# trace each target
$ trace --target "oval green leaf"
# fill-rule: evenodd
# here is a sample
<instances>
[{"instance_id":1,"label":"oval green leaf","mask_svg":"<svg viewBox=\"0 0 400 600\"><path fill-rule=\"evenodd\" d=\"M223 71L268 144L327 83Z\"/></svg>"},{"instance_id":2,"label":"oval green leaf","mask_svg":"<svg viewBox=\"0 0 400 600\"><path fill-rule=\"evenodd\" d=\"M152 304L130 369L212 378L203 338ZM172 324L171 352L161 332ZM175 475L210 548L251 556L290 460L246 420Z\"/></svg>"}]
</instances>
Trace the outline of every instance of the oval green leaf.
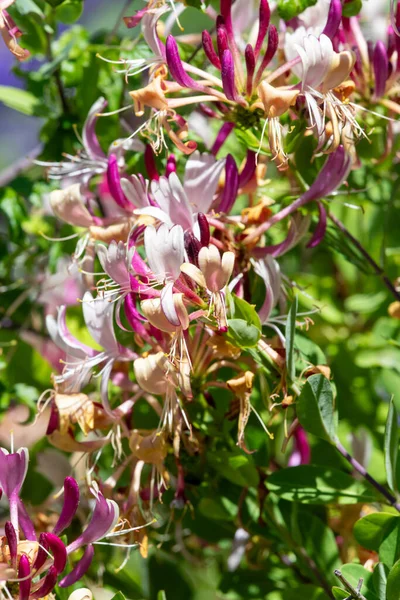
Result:
<instances>
[{"instance_id":1,"label":"oval green leaf","mask_svg":"<svg viewBox=\"0 0 400 600\"><path fill-rule=\"evenodd\" d=\"M301 424L306 431L315 435L332 443L336 437L336 422L334 408L334 402L332 390L330 383L326 377L321 374L317 374L309 377L303 387L300 395L296 403L296 409L298 418Z\"/></svg>"},{"instance_id":2,"label":"oval green leaf","mask_svg":"<svg viewBox=\"0 0 400 600\"><path fill-rule=\"evenodd\" d=\"M359 502L372 502L377 500L373 491L367 488L362 482L354 480L351 476L336 469L323 466L302 465L295 467L282 469L269 476L266 483L268 489L286 500L308 504L323 504L327 503L352 504Z\"/></svg>"}]
</instances>

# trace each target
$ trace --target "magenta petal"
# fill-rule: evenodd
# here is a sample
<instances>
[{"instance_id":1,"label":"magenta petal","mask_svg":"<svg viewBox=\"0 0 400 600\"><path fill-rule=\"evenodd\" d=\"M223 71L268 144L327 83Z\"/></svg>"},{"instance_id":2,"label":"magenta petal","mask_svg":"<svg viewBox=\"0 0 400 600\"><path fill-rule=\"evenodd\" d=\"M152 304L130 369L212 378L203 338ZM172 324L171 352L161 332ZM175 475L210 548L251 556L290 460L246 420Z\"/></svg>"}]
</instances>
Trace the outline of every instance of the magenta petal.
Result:
<instances>
[{"instance_id":1,"label":"magenta petal","mask_svg":"<svg viewBox=\"0 0 400 600\"><path fill-rule=\"evenodd\" d=\"M62 510L58 520L53 530L54 535L58 535L71 524L77 510L80 496L79 487L74 478L70 477L66 477L64 481L64 501Z\"/></svg>"},{"instance_id":2,"label":"magenta petal","mask_svg":"<svg viewBox=\"0 0 400 600\"><path fill-rule=\"evenodd\" d=\"M94 554L94 549L92 545L88 545L82 557L70 573L65 576L59 583L59 587L67 587L75 583L82 578L89 568L91 564Z\"/></svg>"},{"instance_id":3,"label":"magenta petal","mask_svg":"<svg viewBox=\"0 0 400 600\"><path fill-rule=\"evenodd\" d=\"M10 521L7 521L4 528L7 541L9 548L11 560L14 567L16 562L17 554L17 545L18 547L17 537L15 529L13 525Z\"/></svg>"},{"instance_id":4,"label":"magenta petal","mask_svg":"<svg viewBox=\"0 0 400 600\"><path fill-rule=\"evenodd\" d=\"M137 11L136 12L133 16L127 17L123 17L123 20L125 24L128 29L133 28L140 24L141 21L144 15L148 12L149 8L148 6L144 8Z\"/></svg>"},{"instance_id":5,"label":"magenta petal","mask_svg":"<svg viewBox=\"0 0 400 600\"><path fill-rule=\"evenodd\" d=\"M270 21L270 9L269 5L268 0L260 0L259 13L259 27L254 53L255 51L255 57L257 58L264 40L267 33Z\"/></svg>"},{"instance_id":6,"label":"magenta petal","mask_svg":"<svg viewBox=\"0 0 400 600\"><path fill-rule=\"evenodd\" d=\"M227 122L223 124L217 135L217 136L210 150L213 155L216 156L222 146L227 138L234 128L234 123Z\"/></svg>"},{"instance_id":7,"label":"magenta petal","mask_svg":"<svg viewBox=\"0 0 400 600\"><path fill-rule=\"evenodd\" d=\"M18 574L18 578L24 580L19 582L19 600L29 600L30 591L31 587L31 578L29 578L30 572L30 565L28 557L24 554L22 554L19 561Z\"/></svg>"},{"instance_id":8,"label":"magenta petal","mask_svg":"<svg viewBox=\"0 0 400 600\"><path fill-rule=\"evenodd\" d=\"M113 500L106 500L101 492L98 492L96 504L92 516L88 525L81 535L67 547L67 553L69 554L82 546L89 544L102 538L112 529L113 529L119 517L119 511L118 506Z\"/></svg>"},{"instance_id":9,"label":"magenta petal","mask_svg":"<svg viewBox=\"0 0 400 600\"><path fill-rule=\"evenodd\" d=\"M226 159L225 184L220 203L218 209L220 212L229 213L236 199L238 189L239 185L239 179L238 170L234 158L229 154Z\"/></svg>"},{"instance_id":10,"label":"magenta petal","mask_svg":"<svg viewBox=\"0 0 400 600\"><path fill-rule=\"evenodd\" d=\"M51 408L50 416L46 432L46 435L51 435L54 431L58 429L59 425L59 413L55 403L52 403Z\"/></svg>"},{"instance_id":11,"label":"magenta petal","mask_svg":"<svg viewBox=\"0 0 400 600\"><path fill-rule=\"evenodd\" d=\"M329 10L327 21L324 29L322 33L329 37L331 40L335 35L339 28L342 17L342 5L341 0L331 0Z\"/></svg>"},{"instance_id":12,"label":"magenta petal","mask_svg":"<svg viewBox=\"0 0 400 600\"><path fill-rule=\"evenodd\" d=\"M29 455L27 448L22 448L14 453L9 453L4 449L0 447L0 486L9 499L12 494L18 495L20 491L26 475L28 465Z\"/></svg>"},{"instance_id":13,"label":"magenta petal","mask_svg":"<svg viewBox=\"0 0 400 600\"><path fill-rule=\"evenodd\" d=\"M64 544L58 536L50 532L45 534L48 546L52 553L54 559L53 564L55 569L57 573L61 573L65 568L67 559L67 555L66 548Z\"/></svg>"},{"instance_id":14,"label":"magenta petal","mask_svg":"<svg viewBox=\"0 0 400 600\"><path fill-rule=\"evenodd\" d=\"M258 82L261 78L264 70L268 66L275 54L277 50L279 42L279 37L277 29L274 25L270 25L269 29L268 42L267 48L259 68L256 75L256 79Z\"/></svg>"},{"instance_id":15,"label":"magenta petal","mask_svg":"<svg viewBox=\"0 0 400 600\"><path fill-rule=\"evenodd\" d=\"M225 50L229 49L228 40L225 24L223 18L219 16L216 23L217 29L217 46L219 58L220 60L222 57L222 55Z\"/></svg>"},{"instance_id":16,"label":"magenta petal","mask_svg":"<svg viewBox=\"0 0 400 600\"><path fill-rule=\"evenodd\" d=\"M307 248L313 248L320 244L324 237L326 232L327 224L327 215L325 207L321 202L318 202L319 216L319 220L316 228L311 239L307 244Z\"/></svg>"},{"instance_id":17,"label":"magenta petal","mask_svg":"<svg viewBox=\"0 0 400 600\"><path fill-rule=\"evenodd\" d=\"M105 160L105 155L101 147L95 132L96 122L97 124L98 114L104 110L108 103L104 98L99 98L92 106L83 127L82 136L84 147L90 159L95 160Z\"/></svg>"},{"instance_id":18,"label":"magenta petal","mask_svg":"<svg viewBox=\"0 0 400 600\"><path fill-rule=\"evenodd\" d=\"M376 44L373 54L373 64L375 80L375 96L378 98L382 96L385 92L386 82L388 77L389 71L389 65L387 53L386 48L383 42L379 40Z\"/></svg>"},{"instance_id":19,"label":"magenta petal","mask_svg":"<svg viewBox=\"0 0 400 600\"><path fill-rule=\"evenodd\" d=\"M159 175L157 169L156 163L155 162L154 153L150 144L146 144L144 155L144 161L145 165L148 175L151 180L159 180Z\"/></svg>"},{"instance_id":20,"label":"magenta petal","mask_svg":"<svg viewBox=\"0 0 400 600\"><path fill-rule=\"evenodd\" d=\"M203 91L204 87L191 78L186 72L183 66L179 53L177 44L172 35L168 35L166 42L166 58L169 71L173 79L183 87L187 87L196 90Z\"/></svg>"},{"instance_id":21,"label":"magenta petal","mask_svg":"<svg viewBox=\"0 0 400 600\"><path fill-rule=\"evenodd\" d=\"M200 240L201 246L208 246L210 242L210 229L208 221L206 216L202 213L198 213L197 218L199 227L200 235Z\"/></svg>"},{"instance_id":22,"label":"magenta petal","mask_svg":"<svg viewBox=\"0 0 400 600\"><path fill-rule=\"evenodd\" d=\"M204 51L208 59L211 63L215 67L220 70L221 66L220 60L218 56L215 51L213 43L209 32L205 30L202 34L202 42Z\"/></svg>"},{"instance_id":23,"label":"magenta petal","mask_svg":"<svg viewBox=\"0 0 400 600\"><path fill-rule=\"evenodd\" d=\"M108 159L107 176L107 181L110 193L118 205L125 210L130 211L130 212L134 210L134 206L129 201L126 197L122 189L117 159L115 155L111 154Z\"/></svg>"},{"instance_id":24,"label":"magenta petal","mask_svg":"<svg viewBox=\"0 0 400 600\"><path fill-rule=\"evenodd\" d=\"M37 539L35 528L21 499L18 497L18 516L19 524L24 534L26 539L32 541L36 541Z\"/></svg>"},{"instance_id":25,"label":"magenta petal","mask_svg":"<svg viewBox=\"0 0 400 600\"><path fill-rule=\"evenodd\" d=\"M256 167L256 154L253 150L248 150L247 155L246 162L239 176L239 187L242 188L251 180L254 175Z\"/></svg>"},{"instance_id":26,"label":"magenta petal","mask_svg":"<svg viewBox=\"0 0 400 600\"><path fill-rule=\"evenodd\" d=\"M166 165L166 169L165 176L168 177L171 173L176 172L176 157L172 154L168 156L168 157Z\"/></svg>"},{"instance_id":27,"label":"magenta petal","mask_svg":"<svg viewBox=\"0 0 400 600\"><path fill-rule=\"evenodd\" d=\"M229 49L223 51L221 59L221 75L223 87L223 90L227 98L230 100L237 101L237 94L235 82L235 71L233 57Z\"/></svg>"},{"instance_id":28,"label":"magenta petal","mask_svg":"<svg viewBox=\"0 0 400 600\"><path fill-rule=\"evenodd\" d=\"M247 74L246 87L246 92L249 97L252 95L253 83L253 79L255 68L256 58L252 46L248 43L245 49L245 58Z\"/></svg>"},{"instance_id":29,"label":"magenta petal","mask_svg":"<svg viewBox=\"0 0 400 600\"><path fill-rule=\"evenodd\" d=\"M49 570L44 578L40 582L42 584L38 590L31 595L32 598L43 598L49 595L49 594L53 589L57 583L57 579L58 573L55 567L53 565Z\"/></svg>"},{"instance_id":30,"label":"magenta petal","mask_svg":"<svg viewBox=\"0 0 400 600\"><path fill-rule=\"evenodd\" d=\"M39 537L39 544L40 544L37 555L35 561L33 565L33 569L37 571L41 568L46 561L48 557L48 553L45 551L49 549L47 540L46 533L41 533Z\"/></svg>"}]
</instances>

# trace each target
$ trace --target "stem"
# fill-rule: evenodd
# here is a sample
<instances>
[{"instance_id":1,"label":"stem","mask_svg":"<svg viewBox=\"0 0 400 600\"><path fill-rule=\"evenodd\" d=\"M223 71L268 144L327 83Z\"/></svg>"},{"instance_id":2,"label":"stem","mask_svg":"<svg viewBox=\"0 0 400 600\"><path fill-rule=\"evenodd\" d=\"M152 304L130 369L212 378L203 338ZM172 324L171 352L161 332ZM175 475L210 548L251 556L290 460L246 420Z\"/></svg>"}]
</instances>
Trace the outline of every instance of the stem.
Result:
<instances>
[{"instance_id":1,"label":"stem","mask_svg":"<svg viewBox=\"0 0 400 600\"><path fill-rule=\"evenodd\" d=\"M124 5L119 14L113 28L106 38L105 41L107 44L110 43L113 38L116 34L120 25L120 23L122 19L125 12L128 8L131 3L131 0L127 0Z\"/></svg>"},{"instance_id":2,"label":"stem","mask_svg":"<svg viewBox=\"0 0 400 600\"><path fill-rule=\"evenodd\" d=\"M54 80L57 88L61 103L64 114L69 114L70 112L60 74L59 66L54 72ZM46 31L47 43L47 58L49 62L53 62L54 58L51 45L51 35Z\"/></svg>"},{"instance_id":3,"label":"stem","mask_svg":"<svg viewBox=\"0 0 400 600\"><path fill-rule=\"evenodd\" d=\"M329 218L344 234L353 244L359 251L373 269L376 274L380 276L384 284L394 297L398 301L400 301L400 293L396 289L384 271L361 244L348 230L345 226L337 217L330 213Z\"/></svg>"},{"instance_id":4,"label":"stem","mask_svg":"<svg viewBox=\"0 0 400 600\"><path fill-rule=\"evenodd\" d=\"M389 492L371 476L361 464L349 454L349 453L338 440L335 444L337 449L341 454L352 466L357 472L361 475L383 496L384 496L391 506L393 506L400 514L400 504L397 500L396 497Z\"/></svg>"}]
</instances>

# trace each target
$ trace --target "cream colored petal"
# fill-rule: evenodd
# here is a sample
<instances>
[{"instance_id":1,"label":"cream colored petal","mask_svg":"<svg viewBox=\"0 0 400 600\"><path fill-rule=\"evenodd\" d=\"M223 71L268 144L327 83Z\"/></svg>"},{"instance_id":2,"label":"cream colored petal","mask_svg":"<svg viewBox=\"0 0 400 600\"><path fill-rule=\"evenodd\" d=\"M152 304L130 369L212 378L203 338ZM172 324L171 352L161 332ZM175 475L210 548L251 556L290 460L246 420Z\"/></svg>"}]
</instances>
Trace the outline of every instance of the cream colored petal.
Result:
<instances>
[{"instance_id":1,"label":"cream colored petal","mask_svg":"<svg viewBox=\"0 0 400 600\"><path fill-rule=\"evenodd\" d=\"M167 359L162 351L156 354L150 354L144 358L139 358L134 361L134 369L137 382L142 389L147 392L152 394L161 395L165 394L166 382L166 365Z\"/></svg>"},{"instance_id":2,"label":"cream colored petal","mask_svg":"<svg viewBox=\"0 0 400 600\"><path fill-rule=\"evenodd\" d=\"M50 197L50 203L55 215L65 222L80 227L90 227L93 223L93 219L89 212L83 203L83 199L81 193L81 185L77 183L64 189L51 192Z\"/></svg>"},{"instance_id":3,"label":"cream colored petal","mask_svg":"<svg viewBox=\"0 0 400 600\"><path fill-rule=\"evenodd\" d=\"M196 266L190 263L183 263L180 268L183 273L187 275L201 287L205 288L207 287L205 279L203 274L201 270Z\"/></svg>"},{"instance_id":4,"label":"cream colored petal","mask_svg":"<svg viewBox=\"0 0 400 600\"><path fill-rule=\"evenodd\" d=\"M263 82L258 86L257 91L263 105L266 116L270 118L281 116L294 104L299 93L299 90L286 90L274 87L267 82ZM256 103L258 107L260 105Z\"/></svg>"},{"instance_id":5,"label":"cream colored petal","mask_svg":"<svg viewBox=\"0 0 400 600\"><path fill-rule=\"evenodd\" d=\"M227 285L231 277L234 266L235 260L235 254L232 252L224 252L223 257L222 255L221 267L225 284L223 285Z\"/></svg>"},{"instance_id":6,"label":"cream colored petal","mask_svg":"<svg viewBox=\"0 0 400 600\"><path fill-rule=\"evenodd\" d=\"M355 64L356 56L353 51L344 51L339 53L335 53L332 59L330 68L323 82L322 89L323 93L324 93L338 86L347 79Z\"/></svg>"},{"instance_id":7,"label":"cream colored petal","mask_svg":"<svg viewBox=\"0 0 400 600\"><path fill-rule=\"evenodd\" d=\"M142 301L141 304L142 312L152 325L164 332L172 333L176 331L177 328L168 321L162 310L160 300L158 297L153 299L147 299Z\"/></svg>"}]
</instances>

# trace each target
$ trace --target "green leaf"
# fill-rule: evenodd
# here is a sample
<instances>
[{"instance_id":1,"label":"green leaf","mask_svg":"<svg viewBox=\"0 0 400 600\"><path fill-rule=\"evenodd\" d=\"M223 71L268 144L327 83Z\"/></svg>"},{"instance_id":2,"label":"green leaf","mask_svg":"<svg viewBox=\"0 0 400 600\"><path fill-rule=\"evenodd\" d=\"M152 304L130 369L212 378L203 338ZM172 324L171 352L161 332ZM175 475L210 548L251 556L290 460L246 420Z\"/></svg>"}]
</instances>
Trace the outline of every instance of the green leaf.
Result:
<instances>
[{"instance_id":1,"label":"green leaf","mask_svg":"<svg viewBox=\"0 0 400 600\"><path fill-rule=\"evenodd\" d=\"M241 319L245 320L248 324L252 324L256 326L261 331L261 322L255 307L243 299L236 296L237 295L232 294L234 310L233 314L234 318Z\"/></svg>"},{"instance_id":2,"label":"green leaf","mask_svg":"<svg viewBox=\"0 0 400 600\"><path fill-rule=\"evenodd\" d=\"M400 559L393 567L388 575L387 584L386 600L399 600L400 580Z\"/></svg>"},{"instance_id":3,"label":"green leaf","mask_svg":"<svg viewBox=\"0 0 400 600\"><path fill-rule=\"evenodd\" d=\"M238 319L228 319L228 328L229 326L227 337L232 343L243 349L256 346L261 336L260 330L253 324L249 323L243 319Z\"/></svg>"},{"instance_id":4,"label":"green leaf","mask_svg":"<svg viewBox=\"0 0 400 600\"><path fill-rule=\"evenodd\" d=\"M316 4L317 0L278 0L278 13L281 18L285 20L289 20L297 16L309 7Z\"/></svg>"},{"instance_id":5,"label":"green leaf","mask_svg":"<svg viewBox=\"0 0 400 600\"><path fill-rule=\"evenodd\" d=\"M332 589L332 592L334 596L335 600L339 600L348 599L349 594L343 590L343 589L336 586L335 585Z\"/></svg>"},{"instance_id":6,"label":"green leaf","mask_svg":"<svg viewBox=\"0 0 400 600\"><path fill-rule=\"evenodd\" d=\"M222 450L209 452L207 456L210 466L217 471L220 475L234 484L243 487L251 486L256 487L259 481L259 476L256 468L253 463L253 458L249 455L245 455L240 449L236 449L232 452Z\"/></svg>"},{"instance_id":7,"label":"green leaf","mask_svg":"<svg viewBox=\"0 0 400 600\"><path fill-rule=\"evenodd\" d=\"M399 450L398 414L397 413L393 398L390 401L385 429L384 444L384 450L386 474L389 487L394 493L397 493L398 489L396 473Z\"/></svg>"},{"instance_id":8,"label":"green leaf","mask_svg":"<svg viewBox=\"0 0 400 600\"><path fill-rule=\"evenodd\" d=\"M390 568L394 565L396 561L400 559L400 518L396 518L387 526L381 543L379 547L379 556L381 561Z\"/></svg>"},{"instance_id":9,"label":"green leaf","mask_svg":"<svg viewBox=\"0 0 400 600\"><path fill-rule=\"evenodd\" d=\"M394 514L382 512L380 513L373 513L366 516L356 522L353 531L356 541L366 549L378 552L384 536L391 526L393 522L399 521L400 517Z\"/></svg>"},{"instance_id":10,"label":"green leaf","mask_svg":"<svg viewBox=\"0 0 400 600\"><path fill-rule=\"evenodd\" d=\"M388 578L389 568L382 563L378 563L374 569L372 578L375 591L377 594L380 600L386 600L387 578Z\"/></svg>"},{"instance_id":11,"label":"green leaf","mask_svg":"<svg viewBox=\"0 0 400 600\"><path fill-rule=\"evenodd\" d=\"M43 115L43 106L39 99L33 94L27 91L15 88L11 86L0 86L0 102L9 107L17 111L30 116L34 115L38 116Z\"/></svg>"},{"instance_id":12,"label":"green leaf","mask_svg":"<svg viewBox=\"0 0 400 600\"><path fill-rule=\"evenodd\" d=\"M301 424L306 431L315 435L332 443L336 437L336 420L334 410L334 404L333 395L330 383L326 377L321 374L317 374L309 377L303 387L300 395L296 402L296 407L297 415Z\"/></svg>"},{"instance_id":13,"label":"green leaf","mask_svg":"<svg viewBox=\"0 0 400 600\"><path fill-rule=\"evenodd\" d=\"M55 12L56 18L63 23L68 24L73 24L80 17L83 10L83 4L82 0L64 0L66 1L56 7Z\"/></svg>"},{"instance_id":14,"label":"green leaf","mask_svg":"<svg viewBox=\"0 0 400 600\"><path fill-rule=\"evenodd\" d=\"M286 363L288 376L292 382L295 378L295 369L294 346L295 335L296 325L296 318L298 310L298 298L299 297L295 296L288 315L285 331L286 343Z\"/></svg>"},{"instance_id":15,"label":"green leaf","mask_svg":"<svg viewBox=\"0 0 400 600\"><path fill-rule=\"evenodd\" d=\"M358 15L362 8L362 0L352 0L349 2L344 4L343 9L343 16L346 17L350 17Z\"/></svg>"},{"instance_id":16,"label":"green leaf","mask_svg":"<svg viewBox=\"0 0 400 600\"><path fill-rule=\"evenodd\" d=\"M282 469L270 475L266 483L268 489L286 500L309 504L324 504L334 502L341 504L353 504L359 502L369 502L376 501L376 497L373 491L368 489L362 482L354 480L351 476L336 469L311 465L303 465L294 467Z\"/></svg>"},{"instance_id":17,"label":"green leaf","mask_svg":"<svg viewBox=\"0 0 400 600\"><path fill-rule=\"evenodd\" d=\"M157 595L157 600L167 600L166 594L164 590L160 590Z\"/></svg>"}]
</instances>

